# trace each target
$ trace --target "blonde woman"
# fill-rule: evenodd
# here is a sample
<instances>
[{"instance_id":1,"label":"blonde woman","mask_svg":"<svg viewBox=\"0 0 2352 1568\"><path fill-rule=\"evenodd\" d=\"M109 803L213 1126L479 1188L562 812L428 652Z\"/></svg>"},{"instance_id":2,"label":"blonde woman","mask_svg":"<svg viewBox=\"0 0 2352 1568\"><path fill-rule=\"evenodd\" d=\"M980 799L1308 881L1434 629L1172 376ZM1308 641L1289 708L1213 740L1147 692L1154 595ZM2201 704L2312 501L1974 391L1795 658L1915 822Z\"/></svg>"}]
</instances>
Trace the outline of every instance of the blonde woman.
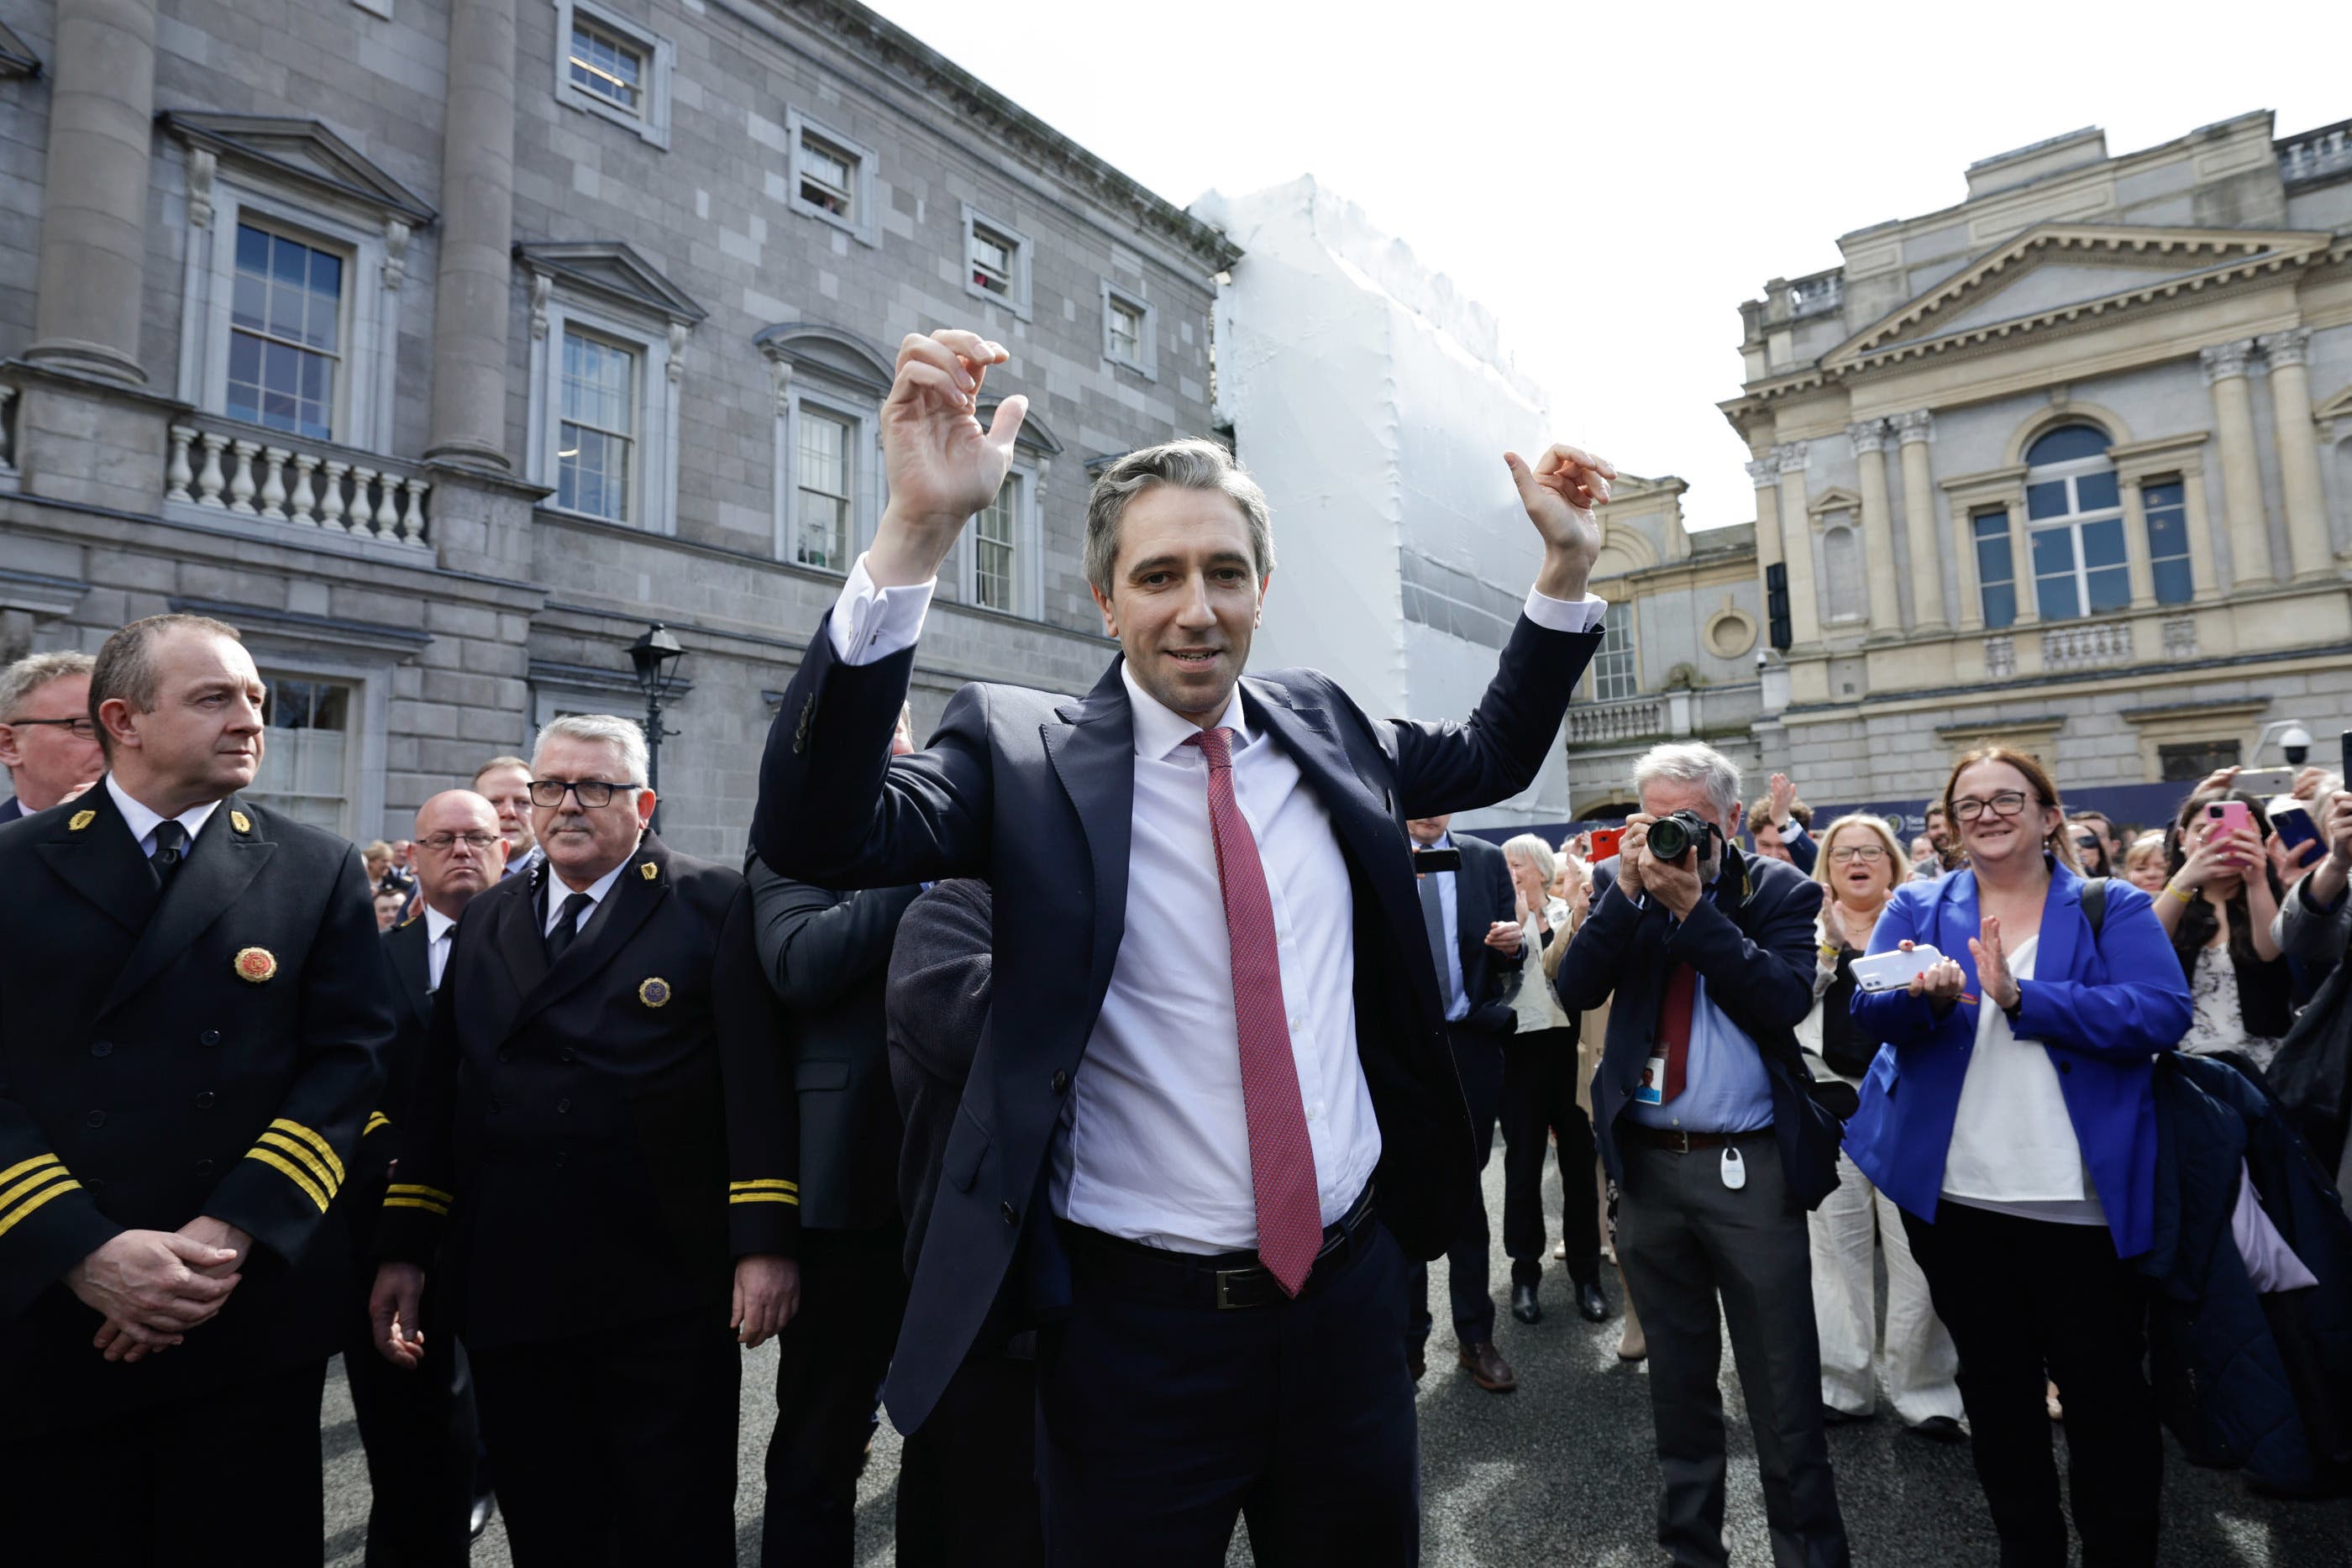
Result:
<instances>
[{"instance_id":1,"label":"blonde woman","mask_svg":"<svg viewBox=\"0 0 2352 1568\"><path fill-rule=\"evenodd\" d=\"M1842 1152L1839 1160L1840 1185L1810 1217L1814 1306L1820 1346L1823 1417L1832 1426L1874 1416L1879 1385L1905 1426L1923 1436L1949 1443L1962 1439L1957 1351L1933 1309L1927 1282L1912 1257L1899 1211ZM1909 871L1900 842L1883 819L1860 813L1839 819L1823 837L1813 876L1828 889L1820 917L1815 1008L1796 1031L1816 1080L1835 1078L1858 1091L1875 1051L1853 1030L1851 962L1867 951L1877 918ZM1883 1244L1886 1256L1888 1295L1883 1346L1875 1312L1874 1251Z\"/></svg>"},{"instance_id":2,"label":"blonde woman","mask_svg":"<svg viewBox=\"0 0 2352 1568\"><path fill-rule=\"evenodd\" d=\"M2131 884L2152 895L2161 892L2169 878L2169 860L2166 835L2159 831L2140 834L2129 846L2124 859L2124 876Z\"/></svg>"},{"instance_id":3,"label":"blonde woman","mask_svg":"<svg viewBox=\"0 0 2352 1568\"><path fill-rule=\"evenodd\" d=\"M1511 1312L1519 1322L1534 1324L1542 1315L1539 1294L1547 1233L1540 1192L1545 1152L1556 1136L1562 1184L1567 1263L1580 1311L1590 1322L1605 1321L1609 1309L1600 1283L1600 1241L1593 1143L1590 1117L1578 1104L1578 1019L1560 1007L1552 983L1573 928L1571 904L1549 894L1561 868L1552 847L1532 833L1507 840L1502 847L1514 883L1526 954L1513 1003L1517 1030L1506 1042L1500 1119L1507 1142L1503 1240L1512 1262Z\"/></svg>"}]
</instances>

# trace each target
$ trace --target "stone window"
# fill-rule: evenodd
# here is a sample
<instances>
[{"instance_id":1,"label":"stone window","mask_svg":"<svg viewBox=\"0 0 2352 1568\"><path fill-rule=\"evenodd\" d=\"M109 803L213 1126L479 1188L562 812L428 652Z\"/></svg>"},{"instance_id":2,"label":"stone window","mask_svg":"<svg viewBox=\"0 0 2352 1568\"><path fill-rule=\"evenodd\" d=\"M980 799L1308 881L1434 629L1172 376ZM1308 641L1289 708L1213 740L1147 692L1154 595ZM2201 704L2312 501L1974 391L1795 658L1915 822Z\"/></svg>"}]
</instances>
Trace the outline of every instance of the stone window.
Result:
<instances>
[{"instance_id":1,"label":"stone window","mask_svg":"<svg viewBox=\"0 0 2352 1568\"><path fill-rule=\"evenodd\" d=\"M1835 509L1823 518L1822 561L1828 619L1832 623L1859 622L1867 617L1866 587L1861 536L1852 525L1852 512Z\"/></svg>"},{"instance_id":2,"label":"stone window","mask_svg":"<svg viewBox=\"0 0 2352 1568\"><path fill-rule=\"evenodd\" d=\"M1032 517L1035 478L1034 472L1017 466L1011 471L996 497L973 519L967 532L959 596L966 603L1011 614L1034 613L1026 580L1034 550Z\"/></svg>"},{"instance_id":3,"label":"stone window","mask_svg":"<svg viewBox=\"0 0 2352 1568\"><path fill-rule=\"evenodd\" d=\"M966 204L962 208L967 294L1005 308L1024 320L1031 314L1031 256L1028 238L1007 225Z\"/></svg>"},{"instance_id":4,"label":"stone window","mask_svg":"<svg viewBox=\"0 0 2352 1568\"><path fill-rule=\"evenodd\" d=\"M1104 358L1156 380L1156 311L1149 303L1105 281L1103 285L1104 333Z\"/></svg>"},{"instance_id":5,"label":"stone window","mask_svg":"<svg viewBox=\"0 0 2352 1568\"><path fill-rule=\"evenodd\" d=\"M796 212L839 227L868 246L877 243L874 192L876 157L871 150L832 129L807 119L795 110L787 114L787 132L792 158L790 206Z\"/></svg>"},{"instance_id":6,"label":"stone window","mask_svg":"<svg viewBox=\"0 0 2352 1568\"><path fill-rule=\"evenodd\" d=\"M755 333L754 343L770 367L773 397L773 549L777 559L825 571L845 573L877 523L883 486L878 442L878 410L892 383L893 361L859 335L823 322L780 323Z\"/></svg>"},{"instance_id":7,"label":"stone window","mask_svg":"<svg viewBox=\"0 0 2352 1568\"><path fill-rule=\"evenodd\" d=\"M1976 553L1983 624L1987 630L2002 630L2015 623L2018 604L2010 522L2006 507L1974 512L1970 518Z\"/></svg>"},{"instance_id":8,"label":"stone window","mask_svg":"<svg viewBox=\"0 0 2352 1568\"><path fill-rule=\"evenodd\" d=\"M1632 622L1632 606L1605 619L1603 639L1591 663L1593 700L1604 702L1633 697L1640 693L1635 646Z\"/></svg>"},{"instance_id":9,"label":"stone window","mask_svg":"<svg viewBox=\"0 0 2352 1568\"><path fill-rule=\"evenodd\" d=\"M2193 600L2194 591L2187 521L2185 484L2179 476L2175 476L2142 484L2142 496L2155 596L2160 604L2184 604Z\"/></svg>"},{"instance_id":10,"label":"stone window","mask_svg":"<svg viewBox=\"0 0 2352 1568\"><path fill-rule=\"evenodd\" d=\"M635 522L640 509L635 502L639 355L626 346L567 325L562 337L555 505L562 509L619 523Z\"/></svg>"},{"instance_id":11,"label":"stone window","mask_svg":"<svg viewBox=\"0 0 2352 1568\"><path fill-rule=\"evenodd\" d=\"M2159 744L2158 749L2162 782L2194 784L2221 768L2240 764L2240 745L2236 739Z\"/></svg>"},{"instance_id":12,"label":"stone window","mask_svg":"<svg viewBox=\"0 0 2352 1568\"><path fill-rule=\"evenodd\" d=\"M349 833L348 808L352 791L354 711L358 705L355 686L342 682L288 676L264 671L267 692L262 716L266 732L262 761L247 796L303 823L338 833Z\"/></svg>"},{"instance_id":13,"label":"stone window","mask_svg":"<svg viewBox=\"0 0 2352 1568\"><path fill-rule=\"evenodd\" d=\"M320 247L257 223L241 221L236 226L226 394L228 416L318 441L332 440L342 362L344 283L348 252Z\"/></svg>"},{"instance_id":14,"label":"stone window","mask_svg":"<svg viewBox=\"0 0 2352 1568\"><path fill-rule=\"evenodd\" d=\"M849 566L856 498L854 459L857 440L857 422L823 408L805 404L797 413L795 539L793 559L801 564L845 573Z\"/></svg>"},{"instance_id":15,"label":"stone window","mask_svg":"<svg viewBox=\"0 0 2352 1568\"><path fill-rule=\"evenodd\" d=\"M674 46L616 13L583 0L556 0L556 97L561 103L626 127L650 143L666 149L669 143L670 112L669 76L675 57Z\"/></svg>"},{"instance_id":16,"label":"stone window","mask_svg":"<svg viewBox=\"0 0 2352 1568\"><path fill-rule=\"evenodd\" d=\"M2029 542L2038 612L2043 621L2058 621L2125 611L2130 604L2129 571L2117 475L2107 455L2108 437L2094 426L2072 423L2037 438L2027 454L2026 497Z\"/></svg>"}]
</instances>

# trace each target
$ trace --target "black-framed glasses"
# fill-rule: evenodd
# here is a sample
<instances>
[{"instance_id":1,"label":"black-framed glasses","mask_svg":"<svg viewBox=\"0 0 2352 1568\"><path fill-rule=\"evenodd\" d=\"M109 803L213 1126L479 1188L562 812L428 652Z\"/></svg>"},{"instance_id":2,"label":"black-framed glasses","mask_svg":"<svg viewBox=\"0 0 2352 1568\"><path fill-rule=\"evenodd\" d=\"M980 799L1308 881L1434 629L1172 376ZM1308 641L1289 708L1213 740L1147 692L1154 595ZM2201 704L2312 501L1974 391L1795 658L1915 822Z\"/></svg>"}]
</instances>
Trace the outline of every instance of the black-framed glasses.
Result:
<instances>
[{"instance_id":1,"label":"black-framed glasses","mask_svg":"<svg viewBox=\"0 0 2352 1568\"><path fill-rule=\"evenodd\" d=\"M486 854L492 846L499 841L499 836L492 833L473 832L461 834L445 833L432 835L417 841L418 846L441 853L447 853L460 844L478 854Z\"/></svg>"},{"instance_id":2,"label":"black-framed glasses","mask_svg":"<svg viewBox=\"0 0 2352 1568\"><path fill-rule=\"evenodd\" d=\"M2022 814L2030 799L2025 793L2012 790L1996 793L1989 800L1965 798L1953 801L1951 813L1961 822L1974 822L1989 810L1997 818L2013 818Z\"/></svg>"},{"instance_id":3,"label":"black-framed glasses","mask_svg":"<svg viewBox=\"0 0 2352 1568\"><path fill-rule=\"evenodd\" d=\"M9 727L62 727L68 728L78 739L92 740L98 737L98 727L94 720L85 716L67 718L20 718L5 721Z\"/></svg>"},{"instance_id":4,"label":"black-framed glasses","mask_svg":"<svg viewBox=\"0 0 2352 1568\"><path fill-rule=\"evenodd\" d=\"M1871 843L1860 845L1844 846L1830 851L1830 858L1833 863L1847 863L1858 861L1874 863L1887 858L1885 845Z\"/></svg>"},{"instance_id":5,"label":"black-framed glasses","mask_svg":"<svg viewBox=\"0 0 2352 1568\"><path fill-rule=\"evenodd\" d=\"M589 779L580 780L533 779L529 786L530 797L534 806L543 809L556 809L562 806L568 791L583 810L596 810L609 805L616 792L632 791L642 787L632 783L616 784L608 781Z\"/></svg>"}]
</instances>

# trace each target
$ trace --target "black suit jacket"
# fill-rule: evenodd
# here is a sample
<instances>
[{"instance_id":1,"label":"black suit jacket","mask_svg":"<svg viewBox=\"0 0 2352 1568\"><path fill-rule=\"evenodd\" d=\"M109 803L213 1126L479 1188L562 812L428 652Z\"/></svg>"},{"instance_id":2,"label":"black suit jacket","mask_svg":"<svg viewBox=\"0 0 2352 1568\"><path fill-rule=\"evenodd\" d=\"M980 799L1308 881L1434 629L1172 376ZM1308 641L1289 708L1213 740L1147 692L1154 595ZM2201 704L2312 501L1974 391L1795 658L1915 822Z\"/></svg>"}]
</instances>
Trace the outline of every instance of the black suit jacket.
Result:
<instances>
[{"instance_id":1,"label":"black suit jacket","mask_svg":"<svg viewBox=\"0 0 2352 1568\"><path fill-rule=\"evenodd\" d=\"M838 663L823 623L784 699L764 758L752 847L780 873L834 886L889 886L960 876L982 876L993 886L993 1007L960 1110L886 1395L901 1430L916 1430L967 1351L1024 1239L1031 1305L1050 1306L1066 1288L1066 1260L1044 1199L1048 1145L1100 1009L1123 936L1133 810L1133 716L1117 662L1082 702L1010 686L971 685L957 694L927 750L892 759L887 747L910 678L913 649L863 667ZM1240 687L1249 721L1292 757L1328 811L1352 882L1358 1047L1384 1141L1377 1184L1381 1218L1409 1253L1426 1259L1443 1250L1465 1204L1475 1202L1475 1162L1408 853L1404 820L1486 805L1526 788L1549 756L1573 686L1600 637L1549 632L1522 618L1504 652L1496 678L1466 724L1370 719L1326 675L1302 669L1244 678Z\"/></svg>"},{"instance_id":2,"label":"black suit jacket","mask_svg":"<svg viewBox=\"0 0 2352 1568\"><path fill-rule=\"evenodd\" d=\"M1597 867L1591 913L1564 954L1556 981L1559 999L1572 1015L1613 1000L1602 1057L1591 1087L1597 1142L1610 1174L1623 1176L1614 1129L1656 1044L1666 973L1674 962L1690 963L1706 982L1708 998L1757 1043L1771 1082L1774 1130L1791 1204L1809 1210L1838 1185L1835 1163L1841 1130L1835 1117L1815 1104L1793 1030L1811 1009L1822 886L1784 861L1746 857L1728 845L1717 881L1679 925L1654 899L1640 906L1616 886L1614 862Z\"/></svg>"},{"instance_id":3,"label":"black suit jacket","mask_svg":"<svg viewBox=\"0 0 2352 1568\"><path fill-rule=\"evenodd\" d=\"M346 1226L326 1221L343 1187L379 1088L394 1013L362 862L349 843L234 795L218 805L163 892L104 785L0 830L0 1401L19 1436L217 1392L253 1376L325 1358L340 1346L350 1270ZM252 1233L256 1250L223 1312L167 1353L134 1364L107 1364L89 1343L101 1321L58 1281L79 1260L126 1228L173 1229L206 1214Z\"/></svg>"},{"instance_id":4,"label":"black suit jacket","mask_svg":"<svg viewBox=\"0 0 2352 1568\"><path fill-rule=\"evenodd\" d=\"M1507 994L1526 959L1525 952L1509 957L1486 946L1485 937L1491 922L1514 920L1516 898L1507 860L1498 847L1480 839L1452 833L1450 841L1463 855L1462 868L1455 875L1455 941L1469 1012L1455 1027L1500 1038L1515 1032L1516 1019Z\"/></svg>"},{"instance_id":5,"label":"black suit jacket","mask_svg":"<svg viewBox=\"0 0 2352 1568\"><path fill-rule=\"evenodd\" d=\"M27 814L23 807L20 800L13 796L5 802L0 802L0 825L21 819Z\"/></svg>"},{"instance_id":6,"label":"black suit jacket","mask_svg":"<svg viewBox=\"0 0 2352 1568\"><path fill-rule=\"evenodd\" d=\"M708 1308L723 1323L737 1256L793 1253L798 1231L794 1120L772 998L757 964L749 888L733 868L676 855L648 834L568 951L551 966L542 936L546 867L478 894L460 918L444 974L400 1165L377 1229L377 1252L430 1268L447 1232L427 1312L446 1314L473 1346L526 1343L583 1333L583 1312L601 1327Z\"/></svg>"},{"instance_id":7,"label":"black suit jacket","mask_svg":"<svg viewBox=\"0 0 2352 1568\"><path fill-rule=\"evenodd\" d=\"M825 1228L869 1228L888 1224L899 1214L895 1173L904 1123L892 1090L886 1044L885 995L889 958L900 918L921 889L915 885L842 894L780 876L754 856L747 862L761 967L789 1015L786 1030L799 1122L802 1225Z\"/></svg>"}]
</instances>

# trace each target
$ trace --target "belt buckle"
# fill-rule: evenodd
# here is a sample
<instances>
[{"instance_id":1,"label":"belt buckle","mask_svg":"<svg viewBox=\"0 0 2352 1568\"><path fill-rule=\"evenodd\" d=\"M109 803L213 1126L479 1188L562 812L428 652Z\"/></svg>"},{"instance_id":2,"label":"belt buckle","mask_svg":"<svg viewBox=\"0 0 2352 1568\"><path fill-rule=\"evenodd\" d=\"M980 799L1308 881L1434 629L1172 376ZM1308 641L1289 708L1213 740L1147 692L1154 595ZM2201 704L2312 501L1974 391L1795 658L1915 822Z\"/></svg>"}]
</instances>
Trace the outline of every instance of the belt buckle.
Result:
<instances>
[{"instance_id":1,"label":"belt buckle","mask_svg":"<svg viewBox=\"0 0 2352 1568\"><path fill-rule=\"evenodd\" d=\"M1670 1129L1670 1134L1678 1140L1678 1145L1675 1147L1673 1152L1686 1155L1693 1151L1688 1129L1679 1128Z\"/></svg>"},{"instance_id":2,"label":"belt buckle","mask_svg":"<svg viewBox=\"0 0 2352 1568\"><path fill-rule=\"evenodd\" d=\"M1215 1272L1215 1305L1218 1311L1235 1310L1245 1310L1259 1303L1233 1301L1229 1293L1229 1282L1236 1277L1256 1271L1249 1269L1220 1270Z\"/></svg>"}]
</instances>

